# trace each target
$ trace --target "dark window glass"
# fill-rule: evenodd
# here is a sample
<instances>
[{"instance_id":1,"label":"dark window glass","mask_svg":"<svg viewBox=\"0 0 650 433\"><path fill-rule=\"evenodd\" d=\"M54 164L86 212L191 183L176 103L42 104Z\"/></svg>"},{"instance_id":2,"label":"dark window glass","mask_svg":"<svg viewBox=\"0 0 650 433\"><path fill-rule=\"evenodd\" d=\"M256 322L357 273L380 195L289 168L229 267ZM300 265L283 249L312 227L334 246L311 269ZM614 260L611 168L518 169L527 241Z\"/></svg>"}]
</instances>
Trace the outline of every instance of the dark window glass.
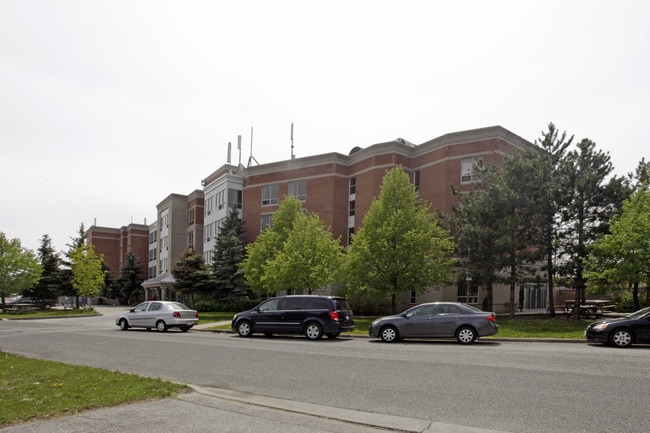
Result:
<instances>
[{"instance_id":1,"label":"dark window glass","mask_svg":"<svg viewBox=\"0 0 650 433\"><path fill-rule=\"evenodd\" d=\"M305 298L305 309L313 310L318 309L327 309L329 308L328 304L327 299L321 298Z\"/></svg>"},{"instance_id":2,"label":"dark window glass","mask_svg":"<svg viewBox=\"0 0 650 433\"><path fill-rule=\"evenodd\" d=\"M162 304L156 302L152 302L150 306L149 311L156 311L161 309L162 308Z\"/></svg>"},{"instance_id":3,"label":"dark window glass","mask_svg":"<svg viewBox=\"0 0 650 433\"><path fill-rule=\"evenodd\" d=\"M350 309L349 305L345 299L334 299L336 310L350 310Z\"/></svg>"},{"instance_id":4,"label":"dark window glass","mask_svg":"<svg viewBox=\"0 0 650 433\"><path fill-rule=\"evenodd\" d=\"M279 299L271 299L266 301L259 305L258 309L260 310L258 311L273 311L277 310Z\"/></svg>"},{"instance_id":5,"label":"dark window glass","mask_svg":"<svg viewBox=\"0 0 650 433\"><path fill-rule=\"evenodd\" d=\"M304 302L304 298L300 297L293 297L289 298L284 298L280 301L279 308L281 310L298 310L303 309Z\"/></svg>"}]
</instances>

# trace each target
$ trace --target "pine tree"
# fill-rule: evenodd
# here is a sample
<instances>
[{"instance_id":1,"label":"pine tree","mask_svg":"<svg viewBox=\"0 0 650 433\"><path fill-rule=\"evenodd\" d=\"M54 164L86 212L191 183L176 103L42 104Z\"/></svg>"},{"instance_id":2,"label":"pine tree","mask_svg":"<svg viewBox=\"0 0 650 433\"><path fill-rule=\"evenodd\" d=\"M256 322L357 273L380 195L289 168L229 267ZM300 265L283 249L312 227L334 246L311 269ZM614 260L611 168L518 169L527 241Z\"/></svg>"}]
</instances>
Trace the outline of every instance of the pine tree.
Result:
<instances>
[{"instance_id":1,"label":"pine tree","mask_svg":"<svg viewBox=\"0 0 650 433\"><path fill-rule=\"evenodd\" d=\"M224 222L217 237L213 251L212 272L215 283L215 297L217 300L234 301L238 301L247 299L248 288L244 276L244 271L240 266L244 259L246 253L245 242L245 235L242 222L239 217L239 213L237 209L233 208L231 212Z\"/></svg>"}]
</instances>

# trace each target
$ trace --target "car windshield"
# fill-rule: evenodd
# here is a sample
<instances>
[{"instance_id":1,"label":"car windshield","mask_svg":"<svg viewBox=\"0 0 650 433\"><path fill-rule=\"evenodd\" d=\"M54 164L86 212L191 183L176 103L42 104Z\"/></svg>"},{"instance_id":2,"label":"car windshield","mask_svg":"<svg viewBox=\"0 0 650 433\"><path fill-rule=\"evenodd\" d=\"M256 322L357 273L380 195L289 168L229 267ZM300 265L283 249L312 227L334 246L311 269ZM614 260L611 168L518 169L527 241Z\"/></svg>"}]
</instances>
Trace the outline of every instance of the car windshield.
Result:
<instances>
[{"instance_id":1,"label":"car windshield","mask_svg":"<svg viewBox=\"0 0 650 433\"><path fill-rule=\"evenodd\" d=\"M173 303L168 303L167 306L172 310L189 310L191 309L182 303L178 302L171 302Z\"/></svg>"},{"instance_id":2,"label":"car windshield","mask_svg":"<svg viewBox=\"0 0 650 433\"><path fill-rule=\"evenodd\" d=\"M632 319L637 319L642 317L650 313L650 307L649 307L637 311L625 317Z\"/></svg>"}]
</instances>

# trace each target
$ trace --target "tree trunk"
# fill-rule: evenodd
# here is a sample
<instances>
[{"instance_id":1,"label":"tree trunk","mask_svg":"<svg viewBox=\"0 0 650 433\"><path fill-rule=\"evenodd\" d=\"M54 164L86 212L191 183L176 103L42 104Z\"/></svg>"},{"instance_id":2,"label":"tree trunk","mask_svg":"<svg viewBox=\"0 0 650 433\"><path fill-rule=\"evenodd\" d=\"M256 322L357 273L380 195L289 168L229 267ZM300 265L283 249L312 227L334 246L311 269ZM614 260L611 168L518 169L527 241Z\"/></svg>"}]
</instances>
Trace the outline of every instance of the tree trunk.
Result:
<instances>
[{"instance_id":1,"label":"tree trunk","mask_svg":"<svg viewBox=\"0 0 650 433\"><path fill-rule=\"evenodd\" d=\"M634 310L637 311L640 309L639 292L639 282L635 282L633 286L633 292L632 290L633 298L633 302Z\"/></svg>"},{"instance_id":2,"label":"tree trunk","mask_svg":"<svg viewBox=\"0 0 650 433\"><path fill-rule=\"evenodd\" d=\"M552 242L553 241L548 241L547 244L548 251L547 254L547 268L548 290L548 301L549 313L551 317L555 317L554 292L554 284L553 279L554 275L553 268Z\"/></svg>"},{"instance_id":3,"label":"tree trunk","mask_svg":"<svg viewBox=\"0 0 650 433\"><path fill-rule=\"evenodd\" d=\"M392 307L391 305L392 310L392 314L395 315L396 313L396 295L394 294L392 294Z\"/></svg>"}]
</instances>

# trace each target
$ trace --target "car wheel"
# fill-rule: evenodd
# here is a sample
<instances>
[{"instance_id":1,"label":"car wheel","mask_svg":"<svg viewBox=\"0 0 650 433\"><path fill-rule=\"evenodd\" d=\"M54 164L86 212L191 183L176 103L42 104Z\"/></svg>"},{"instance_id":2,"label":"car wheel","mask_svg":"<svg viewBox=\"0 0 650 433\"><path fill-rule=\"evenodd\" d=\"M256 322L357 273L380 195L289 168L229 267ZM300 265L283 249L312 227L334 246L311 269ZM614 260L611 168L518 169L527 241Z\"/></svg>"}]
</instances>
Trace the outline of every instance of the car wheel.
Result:
<instances>
[{"instance_id":1,"label":"car wheel","mask_svg":"<svg viewBox=\"0 0 650 433\"><path fill-rule=\"evenodd\" d=\"M250 337L252 334L252 330L250 322L243 320L237 325L237 331L239 336L244 337Z\"/></svg>"},{"instance_id":2,"label":"car wheel","mask_svg":"<svg viewBox=\"0 0 650 433\"><path fill-rule=\"evenodd\" d=\"M457 331L456 336L457 341L462 344L470 344L475 342L477 338L476 332L473 328L465 326L466 327L462 327Z\"/></svg>"},{"instance_id":3,"label":"car wheel","mask_svg":"<svg viewBox=\"0 0 650 433\"><path fill-rule=\"evenodd\" d=\"M323 332L321 327L318 323L314 322L308 323L305 329L305 334L308 339L313 340L318 340L322 338Z\"/></svg>"},{"instance_id":4,"label":"car wheel","mask_svg":"<svg viewBox=\"0 0 650 433\"><path fill-rule=\"evenodd\" d=\"M618 329L610 334L610 341L614 346L623 348L631 345L633 341L633 336L630 330L626 329Z\"/></svg>"},{"instance_id":5,"label":"car wheel","mask_svg":"<svg viewBox=\"0 0 650 433\"><path fill-rule=\"evenodd\" d=\"M165 332L169 329L168 328L166 324L163 320L159 320L156 324L156 329L160 332Z\"/></svg>"},{"instance_id":6,"label":"car wheel","mask_svg":"<svg viewBox=\"0 0 650 433\"><path fill-rule=\"evenodd\" d=\"M341 334L339 333L331 333L327 334L327 336L329 339L335 339Z\"/></svg>"},{"instance_id":7,"label":"car wheel","mask_svg":"<svg viewBox=\"0 0 650 433\"><path fill-rule=\"evenodd\" d=\"M127 319L121 319L119 322L119 326L122 331L126 331L129 329L128 322L125 320Z\"/></svg>"},{"instance_id":8,"label":"car wheel","mask_svg":"<svg viewBox=\"0 0 650 433\"><path fill-rule=\"evenodd\" d=\"M187 331L191 328L187 326L181 326L180 329L183 332L189 332Z\"/></svg>"},{"instance_id":9,"label":"car wheel","mask_svg":"<svg viewBox=\"0 0 650 433\"><path fill-rule=\"evenodd\" d=\"M399 339L397 330L395 327L391 326L387 326L383 328L382 328L380 332L380 337L382 341L389 343L395 342Z\"/></svg>"}]
</instances>

